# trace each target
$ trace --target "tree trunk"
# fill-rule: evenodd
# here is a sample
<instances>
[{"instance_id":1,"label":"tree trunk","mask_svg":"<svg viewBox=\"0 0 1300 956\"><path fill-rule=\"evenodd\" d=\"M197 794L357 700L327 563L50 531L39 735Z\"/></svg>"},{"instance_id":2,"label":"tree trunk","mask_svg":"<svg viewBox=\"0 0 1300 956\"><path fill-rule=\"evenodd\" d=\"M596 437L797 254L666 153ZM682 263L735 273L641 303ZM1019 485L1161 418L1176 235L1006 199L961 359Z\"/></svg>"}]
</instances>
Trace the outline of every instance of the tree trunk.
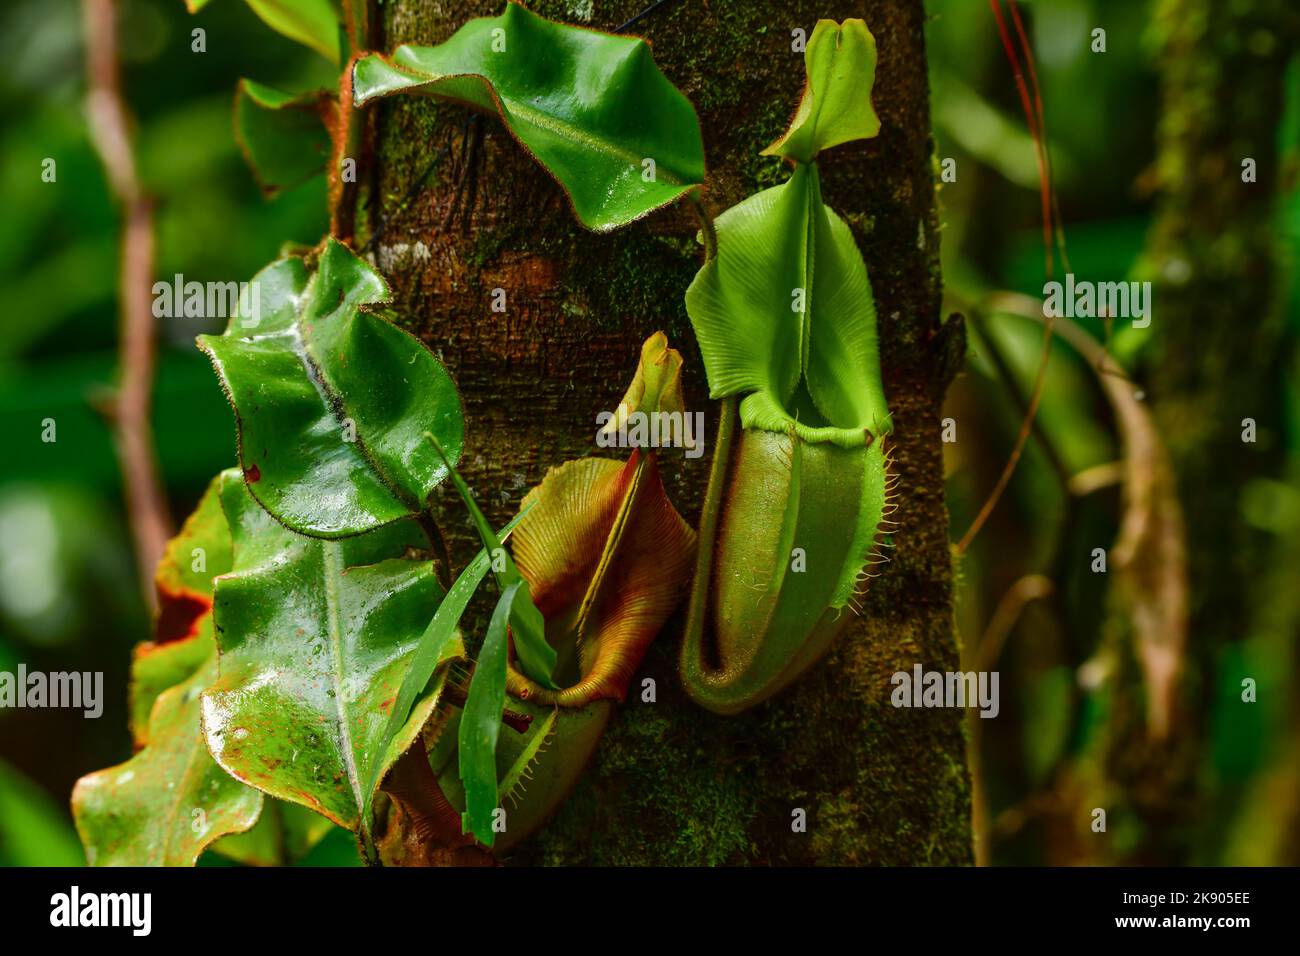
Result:
<instances>
[{"instance_id":1,"label":"tree trunk","mask_svg":"<svg viewBox=\"0 0 1300 956\"><path fill-rule=\"evenodd\" d=\"M779 162L757 154L782 131L797 102L804 77L802 54L791 50L791 30L811 31L818 16L865 17L881 51L874 98L884 126L878 139L833 150L821 160L826 201L851 223L871 272L879 313L882 364L896 429L893 442L901 484L894 560L872 584L864 615L808 675L773 701L736 717L717 717L690 704L676 679L681 619L671 621L651 650L582 781L549 826L514 853L514 862L616 864L958 864L970 862L969 790L961 712L890 707L891 675L919 663L928 669L958 669L939 425L940 400L961 349L960 323L941 335L937 227L921 0L780 3L749 0L689 0L657 8L632 30L652 41L657 63L694 103L702 119L709 171L705 200L714 215L784 176ZM689 210L670 208L613 235L588 234L576 223L560 190L493 118L467 125L465 109L400 96L372 107L374 156L359 240L384 225L374 253L394 286L397 317L439 352L460 385L468 426L463 471L494 524L501 525L551 466L595 453L596 413L616 405L631 378L643 338L661 328L685 355L687 408L711 408L709 437L717 420L682 297L701 261ZM500 13L499 0L446 3L427 1L379 6L375 48L442 41L470 17ZM642 0L530 3L544 16L611 30L641 9ZM687 520L697 522L709 462L662 455L668 492ZM442 509L454 559L461 566L479 544L451 494ZM643 703L637 690L646 676L656 681L657 703ZM792 812L806 810L808 832L793 832ZM494 288L506 293L505 314L491 311ZM426 169L441 155L431 177L403 203Z\"/></svg>"}]
</instances>

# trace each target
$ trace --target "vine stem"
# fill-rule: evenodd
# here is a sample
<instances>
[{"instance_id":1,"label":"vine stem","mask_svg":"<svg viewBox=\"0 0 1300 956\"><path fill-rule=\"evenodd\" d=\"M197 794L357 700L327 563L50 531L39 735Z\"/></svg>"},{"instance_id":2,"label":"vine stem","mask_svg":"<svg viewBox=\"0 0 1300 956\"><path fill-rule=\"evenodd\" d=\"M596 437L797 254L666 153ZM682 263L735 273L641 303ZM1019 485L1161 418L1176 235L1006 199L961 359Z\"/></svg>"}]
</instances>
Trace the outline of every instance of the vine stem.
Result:
<instances>
[{"instance_id":1,"label":"vine stem","mask_svg":"<svg viewBox=\"0 0 1300 956\"><path fill-rule=\"evenodd\" d=\"M717 237L715 224L704 203L699 189L693 189L686 195L700 223L701 229L701 238L705 253L705 259L706 263L717 257Z\"/></svg>"},{"instance_id":2,"label":"vine stem","mask_svg":"<svg viewBox=\"0 0 1300 956\"><path fill-rule=\"evenodd\" d=\"M437 557L437 562L440 566L438 577L445 590L449 590L453 583L451 561L449 549L440 527L430 508L426 508L417 515L417 521L428 539Z\"/></svg>"},{"instance_id":3,"label":"vine stem","mask_svg":"<svg viewBox=\"0 0 1300 956\"><path fill-rule=\"evenodd\" d=\"M106 173L111 191L123 209L120 273L120 383L109 414L117 446L139 575L147 608L158 609L152 582L154 571L173 532L172 519L160 481L150 419L152 390L156 366L154 317L152 310L152 281L154 250L154 201L141 187L137 172L128 114L122 94L119 69L117 7L113 0L84 0L83 17L86 41L87 107L90 137Z\"/></svg>"}]
</instances>

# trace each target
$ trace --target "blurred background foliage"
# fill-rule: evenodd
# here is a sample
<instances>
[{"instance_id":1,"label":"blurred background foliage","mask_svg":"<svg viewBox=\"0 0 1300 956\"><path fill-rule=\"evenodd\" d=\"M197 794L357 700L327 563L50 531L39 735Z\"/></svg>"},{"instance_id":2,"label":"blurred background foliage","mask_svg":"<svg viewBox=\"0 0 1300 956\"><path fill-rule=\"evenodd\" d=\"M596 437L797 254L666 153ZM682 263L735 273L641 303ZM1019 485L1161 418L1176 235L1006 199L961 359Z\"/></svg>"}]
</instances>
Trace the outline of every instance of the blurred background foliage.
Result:
<instances>
[{"instance_id":1,"label":"blurred background foliage","mask_svg":"<svg viewBox=\"0 0 1300 956\"><path fill-rule=\"evenodd\" d=\"M130 650L150 629L133 568L111 435L98 409L115 376L118 217L85 127L81 12L77 0L9 0L0 11L0 104L5 155L0 170L0 276L6 296L0 351L0 669L103 670L106 702L99 721L63 710L0 711L0 865L40 865L81 861L66 802L76 777L130 756L124 695ZM1101 752L1111 693L1102 653L1110 614L1107 576L1091 572L1092 548L1113 545L1123 506L1118 487L1106 477L1121 452L1113 414L1089 364L1058 339L1053 347L1035 431L998 510L958 565L958 627L968 668L993 648L1003 696L998 720L971 722L978 855L989 864L1109 862L1141 838L1135 821L1119 813L1104 836L1092 833L1090 808L1108 805ZM995 291L1041 296L1045 276L1035 154L993 17L981 0L927 0L937 159L956 159L956 181L941 185L946 309L966 314L971 331L967 370L952 387L947 406L958 440L945 445L954 541L969 527L1014 444L1041 351L1042 328L1024 318L978 307ZM268 29L241 3L219 0L191 18L179 0L127 0L122 31L125 84L138 124L137 154L143 180L159 201L156 276L223 281L248 278L287 242L314 243L327 228L323 179L317 177L266 202L245 167L232 135L231 102L239 76L295 92L331 85L331 64ZM1293 580L1300 553L1300 389L1296 355L1300 294L1293 282L1285 290L1286 407L1259 427L1273 455L1243 493L1241 519L1267 538L1276 557L1237 633L1192 636L1215 645L1214 686L1202 688L1210 729L1197 772L1209 799L1185 863L1299 863L1287 813L1295 813L1300 720L1295 666L1300 613ZM1043 92L1054 174L1073 272L1079 280L1113 281L1140 276L1154 209L1156 134L1161 108L1156 68L1158 4L1141 0L1040 0L1022 4ZM194 320L162 321L154 422L163 478L177 520L191 510L209 477L234 459L230 414L193 336L218 329ZM1279 253L1293 277L1300 250L1300 198L1295 187L1300 127L1300 71L1291 63L1287 111L1278 120L1287 172L1277 212ZM1140 382L1159 312L1146 331L1080 320ZM335 833L306 863L354 861L346 834ZM1241 679L1258 680L1258 703L1241 702ZM1091 30L1106 28L1106 53L1090 52ZM206 53L191 53L193 28L206 29ZM57 443L39 439L44 418L57 421ZM42 160L57 161L57 183L41 182Z\"/></svg>"}]
</instances>

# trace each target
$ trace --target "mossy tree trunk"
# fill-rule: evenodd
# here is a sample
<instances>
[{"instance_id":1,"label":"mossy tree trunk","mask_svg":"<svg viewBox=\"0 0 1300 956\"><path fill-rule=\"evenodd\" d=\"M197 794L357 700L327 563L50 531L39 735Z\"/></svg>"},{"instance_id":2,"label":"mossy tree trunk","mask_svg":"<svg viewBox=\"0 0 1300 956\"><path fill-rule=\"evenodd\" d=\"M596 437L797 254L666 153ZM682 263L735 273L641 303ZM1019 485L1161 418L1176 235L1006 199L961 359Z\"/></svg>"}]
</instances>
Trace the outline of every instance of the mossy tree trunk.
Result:
<instances>
[{"instance_id":1,"label":"mossy tree trunk","mask_svg":"<svg viewBox=\"0 0 1300 956\"><path fill-rule=\"evenodd\" d=\"M1243 503L1251 480L1280 471L1285 408L1277 212L1281 185L1278 140L1286 67L1300 36L1300 14L1291 0L1261 0L1247 5L1212 0L1164 0L1155 6L1164 105L1158 142L1159 209L1146 252L1153 292L1153 350L1149 379L1154 414L1168 448L1188 526L1190 629L1181 698L1173 733L1163 742L1143 744L1141 689L1135 665L1129 660L1111 727L1107 774L1118 784L1123 810L1134 814L1127 850L1110 859L1120 862L1174 864L1205 862L1191 853L1216 839L1206 831L1210 796L1205 789L1211 703L1220 692L1219 674L1225 646L1250 636L1270 598L1262 584L1277 585L1267 568L1269 537L1247 523ZM1257 441L1245 441L1247 418L1255 424ZM1230 792L1236 784L1228 779L1220 784Z\"/></svg>"},{"instance_id":2,"label":"mossy tree trunk","mask_svg":"<svg viewBox=\"0 0 1300 956\"><path fill-rule=\"evenodd\" d=\"M817 17L865 17L881 51L874 98L884 126L878 139L827 153L822 162L825 197L853 227L871 272L878 305L886 389L894 414L896 467L901 477L896 552L868 595L865 615L810 674L775 700L737 717L721 718L690 705L676 681L679 620L662 632L632 686L655 679L657 703L630 693L576 791L546 829L515 853L514 862L676 864L744 863L947 864L970 862L969 795L961 714L952 710L901 710L890 707L891 675L914 665L953 671L958 665L939 426L940 401L951 372L954 336L940 333L937 229L921 1L759 3L753 0L668 3L637 25L664 71L694 102L703 123L709 170L706 200L714 215L784 175L778 162L757 155L784 127L804 81L802 55L791 51L791 30L811 31ZM688 408L712 408L682 295L700 262L693 220L686 209L668 209L611 236L586 233L574 221L562 193L493 119L466 126L463 108L397 97L372 109L373 159L359 239L385 224L374 253L395 286L397 313L445 359L461 389L468 422L464 473L496 525L503 523L550 466L595 453L595 416L618 402L632 374L643 338L661 328L686 357ZM373 47L442 41L469 17L500 13L499 1L412 2L380 5ZM643 0L530 3L536 13L610 30L640 10ZM668 491L688 521L698 518L709 461L664 457ZM460 507L447 497L446 528L458 564L479 547ZM409 205L402 200L443 149L447 151ZM807 832L792 832L792 811L807 812ZM506 312L491 311L493 289L506 291Z\"/></svg>"}]
</instances>

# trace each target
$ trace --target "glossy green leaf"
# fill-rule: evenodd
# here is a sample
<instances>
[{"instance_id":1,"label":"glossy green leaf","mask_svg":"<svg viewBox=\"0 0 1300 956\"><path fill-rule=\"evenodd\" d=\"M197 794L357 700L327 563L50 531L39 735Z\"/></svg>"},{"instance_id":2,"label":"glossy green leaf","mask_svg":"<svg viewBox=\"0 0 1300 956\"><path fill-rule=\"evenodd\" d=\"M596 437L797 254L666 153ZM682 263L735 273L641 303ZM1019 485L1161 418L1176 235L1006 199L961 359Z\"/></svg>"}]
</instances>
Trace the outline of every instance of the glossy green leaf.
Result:
<instances>
[{"instance_id":1,"label":"glossy green leaf","mask_svg":"<svg viewBox=\"0 0 1300 956\"><path fill-rule=\"evenodd\" d=\"M623 226L676 199L704 181L705 170L700 126L692 106L656 66L644 40L606 34L548 21L511 2L500 17L473 19L438 47L401 46L389 57L373 55L357 61L353 85L358 104L392 93L415 92L450 99L499 115L509 130L564 188L581 223L598 232Z\"/></svg>"},{"instance_id":2,"label":"glossy green leaf","mask_svg":"<svg viewBox=\"0 0 1300 956\"><path fill-rule=\"evenodd\" d=\"M75 820L91 866L191 866L207 846L223 835L250 829L258 819L264 795L229 776L208 754L200 724L200 694L216 675L217 659L212 657L186 681L162 693L155 705L149 727L149 745L128 762L81 778L74 789L72 803Z\"/></svg>"},{"instance_id":3,"label":"glossy green leaf","mask_svg":"<svg viewBox=\"0 0 1300 956\"><path fill-rule=\"evenodd\" d=\"M389 299L388 286L369 264L331 238L314 261L293 257L280 259L259 273L224 335L199 337L200 347L208 353L236 412L240 461L252 495L287 527L305 534L333 538L357 534L422 511L431 491L448 474L445 462L421 436L427 431L435 433L453 461L459 456L463 440L463 419L456 387L439 361L418 339L366 310L367 306Z\"/></svg>"},{"instance_id":4,"label":"glossy green leaf","mask_svg":"<svg viewBox=\"0 0 1300 956\"><path fill-rule=\"evenodd\" d=\"M324 90L295 96L244 78L237 86L234 107L235 136L260 188L268 197L301 183L325 170L332 148L327 123L330 115L337 107L334 96Z\"/></svg>"},{"instance_id":5,"label":"glossy green leaf","mask_svg":"<svg viewBox=\"0 0 1300 956\"><path fill-rule=\"evenodd\" d=\"M510 625L516 653L522 670L532 679L542 686L551 690L556 688L552 678L556 662L556 652L547 641L543 616L534 604L527 583L511 606ZM484 547L491 557L494 574L499 588L503 592L522 579L513 558L503 547L500 540L477 505L468 487L458 473L436 437L431 434L425 436L445 461L450 471L453 483L470 513Z\"/></svg>"},{"instance_id":6,"label":"glossy green leaf","mask_svg":"<svg viewBox=\"0 0 1300 956\"><path fill-rule=\"evenodd\" d=\"M489 847L494 843L493 817L498 805L498 785L496 763L496 748L506 696L505 686L507 662L507 623L518 595L527 593L526 584L517 579L504 590L493 612L485 638L477 659L458 733L460 777L465 788L466 808L463 818L463 828Z\"/></svg>"},{"instance_id":7,"label":"glossy green leaf","mask_svg":"<svg viewBox=\"0 0 1300 956\"><path fill-rule=\"evenodd\" d=\"M246 0L248 5L260 19L277 32L320 53L336 65L340 59L339 41L340 19L334 4L329 0Z\"/></svg>"},{"instance_id":8,"label":"glossy green leaf","mask_svg":"<svg viewBox=\"0 0 1300 956\"><path fill-rule=\"evenodd\" d=\"M822 203L817 167L800 164L785 184L762 191L723 213L717 220L717 255L702 267L686 293L687 310L697 335L713 398L745 394L739 410L743 426L783 432L794 429L808 442L830 441L845 447L858 447L891 429L880 378L875 307L866 268L848 225Z\"/></svg>"},{"instance_id":9,"label":"glossy green leaf","mask_svg":"<svg viewBox=\"0 0 1300 956\"><path fill-rule=\"evenodd\" d=\"M805 48L807 79L801 102L787 131L762 154L779 155L798 162L811 163L820 151L853 140L873 137L879 133L880 122L871 102L877 56L875 39L861 19L847 19L841 24L825 19L819 20Z\"/></svg>"},{"instance_id":10,"label":"glossy green leaf","mask_svg":"<svg viewBox=\"0 0 1300 956\"><path fill-rule=\"evenodd\" d=\"M448 591L421 637L410 659L380 742L381 748L386 749L399 732L420 692L424 690L455 639L459 622L490 565L490 555L485 547L461 573ZM498 539L504 541L524 517L525 509L498 532ZM379 782L377 765L367 786L367 794L372 797Z\"/></svg>"},{"instance_id":11,"label":"glossy green leaf","mask_svg":"<svg viewBox=\"0 0 1300 956\"><path fill-rule=\"evenodd\" d=\"M416 703L406 724L386 748L379 745L399 684L420 637L443 595L430 562L411 555L426 544L414 522L402 522L337 542L297 535L280 526L248 496L243 482L232 476L223 483L222 496L234 540L234 570L217 581L214 613L220 652L220 674L203 697L203 719L210 751L228 773L280 799L300 804L361 835L363 845L369 845L369 820L360 814L370 795L364 791L408 747L437 702L445 673Z\"/></svg>"}]
</instances>

